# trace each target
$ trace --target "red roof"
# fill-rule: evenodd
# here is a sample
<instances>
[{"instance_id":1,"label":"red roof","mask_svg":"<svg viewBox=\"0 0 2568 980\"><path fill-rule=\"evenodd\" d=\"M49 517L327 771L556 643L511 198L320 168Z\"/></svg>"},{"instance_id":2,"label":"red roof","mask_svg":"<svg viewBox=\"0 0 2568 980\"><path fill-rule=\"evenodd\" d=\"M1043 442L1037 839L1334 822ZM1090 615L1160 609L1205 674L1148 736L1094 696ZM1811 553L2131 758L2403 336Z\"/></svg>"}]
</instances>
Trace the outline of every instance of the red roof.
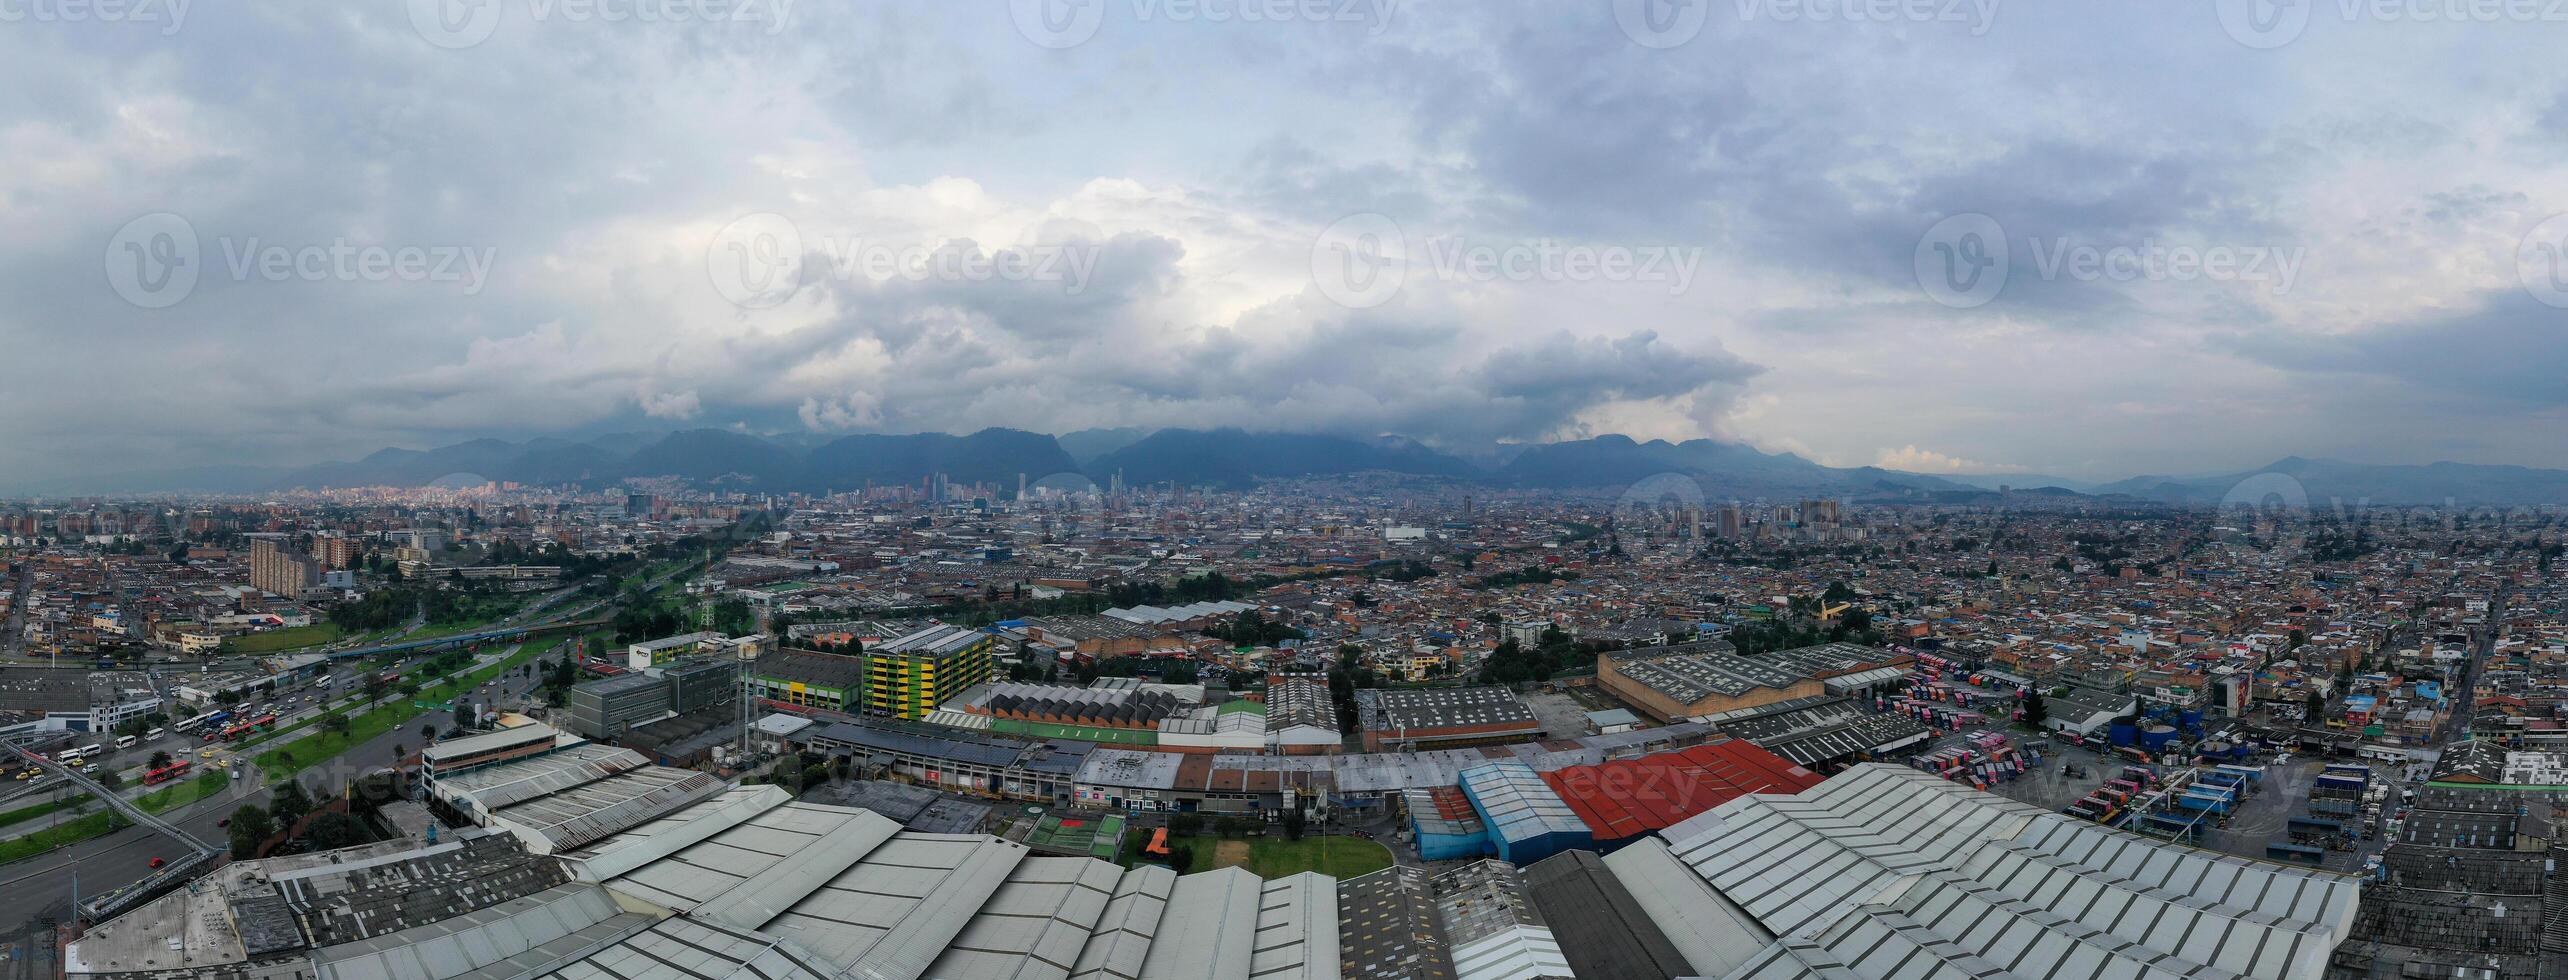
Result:
<instances>
[{"instance_id":1,"label":"red roof","mask_svg":"<svg viewBox=\"0 0 2568 980\"><path fill-rule=\"evenodd\" d=\"M1589 826L1599 841L1632 837L1668 827L1737 797L1752 794L1791 794L1817 786L1823 778L1745 740L1730 739L1671 752L1544 773L1542 777Z\"/></svg>"}]
</instances>

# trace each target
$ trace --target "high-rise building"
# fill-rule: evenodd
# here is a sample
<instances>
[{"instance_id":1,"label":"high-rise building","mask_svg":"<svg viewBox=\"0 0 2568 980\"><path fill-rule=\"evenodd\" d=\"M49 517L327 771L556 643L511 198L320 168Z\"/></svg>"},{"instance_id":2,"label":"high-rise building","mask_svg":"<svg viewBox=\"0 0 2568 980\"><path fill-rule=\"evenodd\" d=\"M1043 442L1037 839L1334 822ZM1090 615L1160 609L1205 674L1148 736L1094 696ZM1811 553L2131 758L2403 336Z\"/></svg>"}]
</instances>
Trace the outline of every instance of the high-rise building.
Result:
<instances>
[{"instance_id":1,"label":"high-rise building","mask_svg":"<svg viewBox=\"0 0 2568 980\"><path fill-rule=\"evenodd\" d=\"M290 538L283 534L259 534L251 536L250 561L251 585L260 590L287 598L298 598L305 589L320 584L323 570L320 562L294 549Z\"/></svg>"},{"instance_id":2,"label":"high-rise building","mask_svg":"<svg viewBox=\"0 0 2568 980\"><path fill-rule=\"evenodd\" d=\"M913 720L924 716L945 700L991 678L994 671L994 636L968 627L941 625L895 638L863 651L865 666L863 694L867 711Z\"/></svg>"},{"instance_id":3,"label":"high-rise building","mask_svg":"<svg viewBox=\"0 0 2568 980\"><path fill-rule=\"evenodd\" d=\"M343 535L334 533L315 536L311 552L313 558L327 569L348 569L355 563L359 550L357 542Z\"/></svg>"}]
</instances>

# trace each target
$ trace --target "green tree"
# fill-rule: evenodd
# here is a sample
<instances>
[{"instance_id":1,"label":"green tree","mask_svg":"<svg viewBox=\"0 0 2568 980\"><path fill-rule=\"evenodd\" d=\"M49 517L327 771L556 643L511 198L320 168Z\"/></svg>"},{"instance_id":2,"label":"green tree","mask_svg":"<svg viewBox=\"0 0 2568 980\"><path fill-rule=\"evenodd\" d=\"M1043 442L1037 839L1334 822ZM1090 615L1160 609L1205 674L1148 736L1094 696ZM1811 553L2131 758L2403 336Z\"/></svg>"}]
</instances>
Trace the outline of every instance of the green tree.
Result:
<instances>
[{"instance_id":1,"label":"green tree","mask_svg":"<svg viewBox=\"0 0 2568 980\"><path fill-rule=\"evenodd\" d=\"M154 752L148 759L147 768L155 770L166 768L173 763L172 757L166 750Z\"/></svg>"},{"instance_id":2,"label":"green tree","mask_svg":"<svg viewBox=\"0 0 2568 980\"><path fill-rule=\"evenodd\" d=\"M2025 725L2039 729L2047 718L2047 708L2041 693L2037 691L2027 691L2022 704Z\"/></svg>"},{"instance_id":3,"label":"green tree","mask_svg":"<svg viewBox=\"0 0 2568 980\"><path fill-rule=\"evenodd\" d=\"M331 850L366 843L366 835L355 819L344 813L324 813L314 818L306 830L306 838L315 850Z\"/></svg>"},{"instance_id":4,"label":"green tree","mask_svg":"<svg viewBox=\"0 0 2568 980\"><path fill-rule=\"evenodd\" d=\"M279 785L272 794L268 812L276 821L280 828L289 828L312 810L313 802L298 779L289 779Z\"/></svg>"},{"instance_id":5,"label":"green tree","mask_svg":"<svg viewBox=\"0 0 2568 980\"><path fill-rule=\"evenodd\" d=\"M1300 809L1286 811L1282 820L1284 835L1288 841L1300 841L1306 830L1306 817Z\"/></svg>"},{"instance_id":6,"label":"green tree","mask_svg":"<svg viewBox=\"0 0 2568 980\"><path fill-rule=\"evenodd\" d=\"M246 804L237 808L230 817L228 829L233 857L238 860L256 858L258 846L276 833L276 823L269 811L253 804Z\"/></svg>"}]
</instances>

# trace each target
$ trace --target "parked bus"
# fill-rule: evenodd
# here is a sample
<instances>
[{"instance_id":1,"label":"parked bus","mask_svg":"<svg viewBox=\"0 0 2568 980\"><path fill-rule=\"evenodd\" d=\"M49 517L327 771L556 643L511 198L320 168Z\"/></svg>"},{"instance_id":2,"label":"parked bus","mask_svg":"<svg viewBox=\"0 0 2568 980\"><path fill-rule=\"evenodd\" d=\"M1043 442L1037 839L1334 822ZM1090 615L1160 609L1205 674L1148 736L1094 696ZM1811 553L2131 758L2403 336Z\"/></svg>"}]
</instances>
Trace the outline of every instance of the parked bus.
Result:
<instances>
[{"instance_id":1,"label":"parked bus","mask_svg":"<svg viewBox=\"0 0 2568 980\"><path fill-rule=\"evenodd\" d=\"M135 736L127 735L118 737L115 744L120 749L129 749L136 745L138 740Z\"/></svg>"},{"instance_id":2,"label":"parked bus","mask_svg":"<svg viewBox=\"0 0 2568 980\"><path fill-rule=\"evenodd\" d=\"M55 756L55 761L66 764L80 760L88 756L95 750L96 746L82 745L65 749Z\"/></svg>"},{"instance_id":3,"label":"parked bus","mask_svg":"<svg viewBox=\"0 0 2568 980\"><path fill-rule=\"evenodd\" d=\"M192 767L192 761L182 760L174 762L168 766L146 772L143 778L144 785L156 785L185 776Z\"/></svg>"},{"instance_id":4,"label":"parked bus","mask_svg":"<svg viewBox=\"0 0 2568 980\"><path fill-rule=\"evenodd\" d=\"M163 728L153 728L148 731L144 737L145 741L157 741L167 735L167 730Z\"/></svg>"}]
</instances>

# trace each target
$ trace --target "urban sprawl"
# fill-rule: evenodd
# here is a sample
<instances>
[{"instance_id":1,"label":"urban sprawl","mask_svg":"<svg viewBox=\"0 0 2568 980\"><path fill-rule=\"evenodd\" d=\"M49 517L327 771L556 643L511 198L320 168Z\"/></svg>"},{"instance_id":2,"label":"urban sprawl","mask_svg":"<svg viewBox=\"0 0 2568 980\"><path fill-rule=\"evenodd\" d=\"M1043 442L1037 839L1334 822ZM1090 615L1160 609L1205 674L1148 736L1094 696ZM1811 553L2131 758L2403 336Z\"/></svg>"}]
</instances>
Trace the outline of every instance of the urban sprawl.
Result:
<instances>
[{"instance_id":1,"label":"urban sprawl","mask_svg":"<svg viewBox=\"0 0 2568 980\"><path fill-rule=\"evenodd\" d=\"M171 980L815 980L822 978L1928 978L1997 977L2522 978L2568 976L2568 842L2555 833L2568 779L2568 516L2540 510L2188 507L2072 495L1973 506L1861 499L1714 502L1659 486L1593 496L1361 477L1269 481L1254 490L925 482L826 495L709 492L666 480L587 490L495 483L217 497L0 501L0 858L0 927L22 975Z\"/></svg>"}]
</instances>

